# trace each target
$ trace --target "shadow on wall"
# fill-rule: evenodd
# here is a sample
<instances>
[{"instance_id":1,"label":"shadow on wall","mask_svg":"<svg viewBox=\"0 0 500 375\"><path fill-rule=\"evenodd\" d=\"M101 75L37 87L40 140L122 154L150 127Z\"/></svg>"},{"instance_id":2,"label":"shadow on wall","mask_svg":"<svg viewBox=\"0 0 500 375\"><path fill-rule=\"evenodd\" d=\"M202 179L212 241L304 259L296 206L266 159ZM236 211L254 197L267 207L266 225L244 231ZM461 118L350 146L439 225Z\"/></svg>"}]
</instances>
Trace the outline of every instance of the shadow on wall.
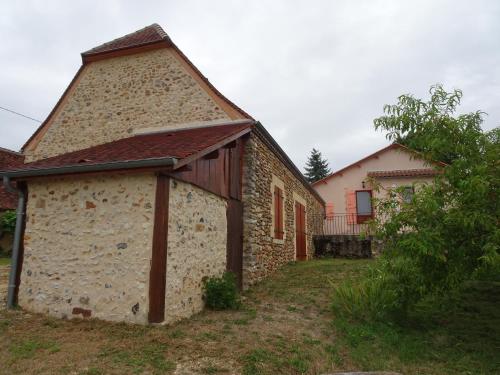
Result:
<instances>
[{"instance_id":1,"label":"shadow on wall","mask_svg":"<svg viewBox=\"0 0 500 375\"><path fill-rule=\"evenodd\" d=\"M0 231L0 257L10 257L12 251L13 237L12 233L8 232L3 232L2 234Z\"/></svg>"}]
</instances>

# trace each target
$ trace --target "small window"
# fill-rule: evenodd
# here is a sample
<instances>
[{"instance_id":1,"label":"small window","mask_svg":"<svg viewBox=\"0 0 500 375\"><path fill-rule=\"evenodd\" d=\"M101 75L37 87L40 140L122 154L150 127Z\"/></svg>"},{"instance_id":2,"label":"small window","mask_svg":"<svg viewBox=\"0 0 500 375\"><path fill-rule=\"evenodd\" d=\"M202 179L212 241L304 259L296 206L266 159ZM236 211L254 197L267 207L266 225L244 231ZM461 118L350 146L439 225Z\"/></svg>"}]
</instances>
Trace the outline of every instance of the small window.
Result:
<instances>
[{"instance_id":1,"label":"small window","mask_svg":"<svg viewBox=\"0 0 500 375\"><path fill-rule=\"evenodd\" d=\"M274 238L282 240L283 239L284 231L283 208L283 202L284 198L283 191L280 187L274 185Z\"/></svg>"},{"instance_id":2,"label":"small window","mask_svg":"<svg viewBox=\"0 0 500 375\"><path fill-rule=\"evenodd\" d=\"M411 203L412 200L414 195L414 188L411 186L405 186L402 193L403 202L406 203Z\"/></svg>"},{"instance_id":3,"label":"small window","mask_svg":"<svg viewBox=\"0 0 500 375\"><path fill-rule=\"evenodd\" d=\"M372 218L373 211L372 208L372 194L371 190L363 190L359 191L356 191L356 203L357 223L360 224Z\"/></svg>"}]
</instances>

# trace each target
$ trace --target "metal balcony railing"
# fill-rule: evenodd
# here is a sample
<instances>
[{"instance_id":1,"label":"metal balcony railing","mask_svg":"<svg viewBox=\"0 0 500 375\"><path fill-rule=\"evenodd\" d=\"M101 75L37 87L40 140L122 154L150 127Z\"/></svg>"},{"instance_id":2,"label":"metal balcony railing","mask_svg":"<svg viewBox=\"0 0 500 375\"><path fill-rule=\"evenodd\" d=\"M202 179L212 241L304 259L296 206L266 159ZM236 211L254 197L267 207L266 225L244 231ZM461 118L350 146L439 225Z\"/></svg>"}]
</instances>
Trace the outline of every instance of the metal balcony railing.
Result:
<instances>
[{"instance_id":1,"label":"metal balcony railing","mask_svg":"<svg viewBox=\"0 0 500 375\"><path fill-rule=\"evenodd\" d=\"M365 222L359 218L357 214L349 214L336 214L325 217L323 221L322 231L321 235L362 235L360 234L369 235L370 233L370 226ZM363 219L367 219L364 216Z\"/></svg>"}]
</instances>

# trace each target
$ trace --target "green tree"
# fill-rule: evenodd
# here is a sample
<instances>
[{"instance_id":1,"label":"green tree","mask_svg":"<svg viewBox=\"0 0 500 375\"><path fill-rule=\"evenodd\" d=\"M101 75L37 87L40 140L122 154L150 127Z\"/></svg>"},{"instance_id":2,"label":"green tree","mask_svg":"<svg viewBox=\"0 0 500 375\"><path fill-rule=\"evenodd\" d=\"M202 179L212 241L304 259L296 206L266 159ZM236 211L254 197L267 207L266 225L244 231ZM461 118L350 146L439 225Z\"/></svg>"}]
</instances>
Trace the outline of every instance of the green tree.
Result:
<instances>
[{"instance_id":1,"label":"green tree","mask_svg":"<svg viewBox=\"0 0 500 375\"><path fill-rule=\"evenodd\" d=\"M322 154L317 149L313 148L306 164L305 171L306 171L305 175L307 180L311 183L322 179L326 177L331 173L327 160L322 158Z\"/></svg>"},{"instance_id":2,"label":"green tree","mask_svg":"<svg viewBox=\"0 0 500 375\"><path fill-rule=\"evenodd\" d=\"M0 215L0 229L6 232L14 232L15 227L16 223L16 211L12 210L9 210Z\"/></svg>"},{"instance_id":3,"label":"green tree","mask_svg":"<svg viewBox=\"0 0 500 375\"><path fill-rule=\"evenodd\" d=\"M430 88L430 100L425 102L410 95L399 96L397 104L384 106L384 115L374 120L375 128L386 131L388 139L395 140L411 136L411 142L422 152L422 156L429 161L445 159L448 155L454 155L433 182L418 189L410 201L393 198L404 193L402 189L393 190L388 198L377 200L375 205L379 221L373 224L384 245L383 254L376 264L371 277L355 294L369 300L360 302L360 306L374 306L368 315L390 313L403 316L424 298L445 296L460 288L466 280L485 275L500 275L500 201L499 197L500 177L500 128L485 133L481 128L484 113L478 111L466 114L455 115L463 95L459 89L447 93L440 84ZM349 288L336 292L343 300L349 300Z\"/></svg>"}]
</instances>

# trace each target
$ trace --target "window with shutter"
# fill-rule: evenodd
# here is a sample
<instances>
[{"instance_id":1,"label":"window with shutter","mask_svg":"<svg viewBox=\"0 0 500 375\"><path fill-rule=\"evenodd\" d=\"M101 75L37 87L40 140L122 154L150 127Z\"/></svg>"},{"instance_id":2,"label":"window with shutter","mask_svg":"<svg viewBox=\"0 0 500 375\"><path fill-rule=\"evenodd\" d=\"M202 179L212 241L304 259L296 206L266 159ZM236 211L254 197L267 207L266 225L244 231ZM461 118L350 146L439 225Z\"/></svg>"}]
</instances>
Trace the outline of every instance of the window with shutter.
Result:
<instances>
[{"instance_id":1,"label":"window with shutter","mask_svg":"<svg viewBox=\"0 0 500 375\"><path fill-rule=\"evenodd\" d=\"M361 224L373 218L372 197L372 190L356 190L356 202L357 224Z\"/></svg>"}]
</instances>

